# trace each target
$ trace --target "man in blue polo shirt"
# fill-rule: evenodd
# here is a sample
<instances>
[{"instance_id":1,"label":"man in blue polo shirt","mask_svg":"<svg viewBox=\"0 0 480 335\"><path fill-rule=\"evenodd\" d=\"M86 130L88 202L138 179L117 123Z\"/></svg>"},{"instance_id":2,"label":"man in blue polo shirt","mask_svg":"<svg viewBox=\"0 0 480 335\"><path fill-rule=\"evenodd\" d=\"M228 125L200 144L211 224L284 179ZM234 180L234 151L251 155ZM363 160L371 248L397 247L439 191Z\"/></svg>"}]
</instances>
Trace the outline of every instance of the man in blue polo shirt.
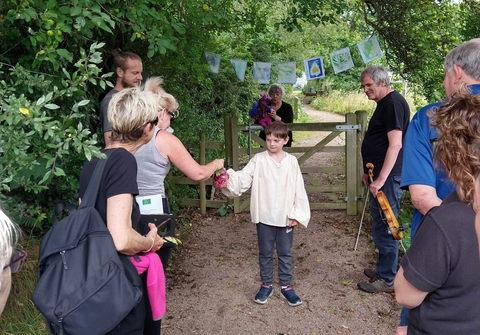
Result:
<instances>
[{"instance_id":1,"label":"man in blue polo shirt","mask_svg":"<svg viewBox=\"0 0 480 335\"><path fill-rule=\"evenodd\" d=\"M439 102L425 106L418 111L411 121L404 143L404 161L401 178L401 188L409 190L413 204L415 208L412 219L411 238L412 240L424 215L432 208L441 204L444 198L456 188L441 171L433 165L433 147L438 134L430 125L429 111L433 112L444 102ZM444 64L445 77L443 83L447 99L451 98L462 85L467 85L473 94L480 94L480 38L476 38L462 44L453 49L447 54ZM409 310L404 307L401 313L401 319L395 335L407 335L407 330Z\"/></svg>"}]
</instances>

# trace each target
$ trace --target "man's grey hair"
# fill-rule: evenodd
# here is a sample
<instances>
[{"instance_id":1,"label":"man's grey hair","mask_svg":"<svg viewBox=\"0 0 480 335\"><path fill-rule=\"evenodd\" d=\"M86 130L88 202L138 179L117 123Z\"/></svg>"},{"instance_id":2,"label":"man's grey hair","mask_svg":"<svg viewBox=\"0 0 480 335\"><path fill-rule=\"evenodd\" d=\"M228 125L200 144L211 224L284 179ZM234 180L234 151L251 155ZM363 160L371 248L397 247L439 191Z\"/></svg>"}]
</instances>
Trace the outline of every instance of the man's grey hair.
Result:
<instances>
[{"instance_id":1,"label":"man's grey hair","mask_svg":"<svg viewBox=\"0 0 480 335\"><path fill-rule=\"evenodd\" d=\"M475 38L461 44L450 51L447 55L444 62L444 66L445 70L449 72L453 70L453 65L456 65L462 69L468 76L477 81L480 81L480 38Z\"/></svg>"},{"instance_id":2,"label":"man's grey hair","mask_svg":"<svg viewBox=\"0 0 480 335\"><path fill-rule=\"evenodd\" d=\"M390 77L388 71L384 67L380 66L372 66L367 68L361 73L360 80L362 80L365 76L369 76L375 83L375 84L379 85L384 81L386 87L390 87L391 83L390 82Z\"/></svg>"}]
</instances>

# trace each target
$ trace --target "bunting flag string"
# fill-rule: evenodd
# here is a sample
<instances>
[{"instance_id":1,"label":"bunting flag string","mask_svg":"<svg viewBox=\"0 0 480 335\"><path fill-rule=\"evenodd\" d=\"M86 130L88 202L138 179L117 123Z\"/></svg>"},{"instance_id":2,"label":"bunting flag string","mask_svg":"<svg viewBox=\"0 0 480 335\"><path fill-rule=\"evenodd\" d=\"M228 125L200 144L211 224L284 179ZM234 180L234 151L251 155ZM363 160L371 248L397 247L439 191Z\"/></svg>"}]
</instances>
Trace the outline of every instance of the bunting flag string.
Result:
<instances>
[{"instance_id":1,"label":"bunting flag string","mask_svg":"<svg viewBox=\"0 0 480 335\"><path fill-rule=\"evenodd\" d=\"M380 47L376 36L373 35L357 43L357 47L365 64L383 56L383 53ZM329 54L332 66L335 74L342 72L354 67L353 60L351 54L350 47L346 47ZM319 56L304 60L304 70L307 80L313 80L325 77L323 57ZM260 84L270 84L272 63L266 62L253 62L253 82ZM278 68L278 83L296 83L296 61L290 61L288 62L281 62L277 64ZM239 59L229 59L239 81L244 81L247 64L247 61ZM211 52L205 51L205 57L211 72L218 73L220 68L220 55Z\"/></svg>"}]
</instances>

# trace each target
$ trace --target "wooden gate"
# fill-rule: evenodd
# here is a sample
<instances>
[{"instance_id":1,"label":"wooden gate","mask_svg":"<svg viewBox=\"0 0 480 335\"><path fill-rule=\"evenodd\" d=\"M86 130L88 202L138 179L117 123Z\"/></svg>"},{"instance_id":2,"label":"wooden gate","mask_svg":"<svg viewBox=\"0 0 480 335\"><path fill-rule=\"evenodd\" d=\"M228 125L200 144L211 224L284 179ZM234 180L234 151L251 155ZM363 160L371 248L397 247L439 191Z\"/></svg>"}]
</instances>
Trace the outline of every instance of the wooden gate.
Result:
<instances>
[{"instance_id":1,"label":"wooden gate","mask_svg":"<svg viewBox=\"0 0 480 335\"><path fill-rule=\"evenodd\" d=\"M360 144L366 128L366 112L362 111L346 114L344 122L306 123L297 123L287 124L289 129L295 132L305 131L312 132L320 132L327 135L313 146L284 148L284 150L297 156L306 184L306 189L309 196L311 209L345 209L348 215L355 215L362 210L363 200L363 186L361 181L362 169L361 164ZM250 142L247 148L239 148L238 137L240 133L248 133L249 139L265 147L265 142L255 133L262 127L238 124L237 119L234 115L225 114L225 147L227 164L235 170L239 169L240 162L239 158L246 155L250 156L266 149L252 147ZM313 166L307 162L314 155L318 155L324 153L342 153L344 157L340 165L320 166ZM237 198L230 201L237 213L249 208L249 197L245 199ZM323 181L330 175L339 175L344 177L330 184ZM330 145L335 138L345 133L343 145Z\"/></svg>"},{"instance_id":2,"label":"wooden gate","mask_svg":"<svg viewBox=\"0 0 480 335\"><path fill-rule=\"evenodd\" d=\"M284 150L297 156L306 184L306 189L309 196L311 209L344 209L348 215L355 215L362 211L364 188L360 179L363 172L361 161L360 144L366 129L367 120L365 111L358 111L346 115L344 122L308 123L298 123L288 124L289 129L295 132L307 131L312 132L321 132L324 137L313 146L284 148ZM229 114L224 114L225 124L225 142L206 142L204 134L200 135L200 164L205 164L205 152L209 149L225 149L226 161L227 165L235 170L240 168L242 159L244 164L254 154L264 150L258 147L253 148L251 144L255 142L265 146L265 142L257 135L260 126L239 124L236 116ZM199 184L199 199L183 199L183 205L200 207L202 214L206 212L206 208L218 208L228 205L232 206L235 213L249 209L249 194L232 200L218 200L208 199L207 187L212 185L211 179L203 182L196 183L183 176L171 178L175 184ZM314 166L307 161L314 155L321 155L326 153L339 153L343 157L339 165ZM239 148L239 137L242 133L248 136L249 143L247 147ZM342 145L332 145L332 141L340 136L344 137ZM332 183L328 183L328 177L333 176L341 176Z\"/></svg>"}]
</instances>

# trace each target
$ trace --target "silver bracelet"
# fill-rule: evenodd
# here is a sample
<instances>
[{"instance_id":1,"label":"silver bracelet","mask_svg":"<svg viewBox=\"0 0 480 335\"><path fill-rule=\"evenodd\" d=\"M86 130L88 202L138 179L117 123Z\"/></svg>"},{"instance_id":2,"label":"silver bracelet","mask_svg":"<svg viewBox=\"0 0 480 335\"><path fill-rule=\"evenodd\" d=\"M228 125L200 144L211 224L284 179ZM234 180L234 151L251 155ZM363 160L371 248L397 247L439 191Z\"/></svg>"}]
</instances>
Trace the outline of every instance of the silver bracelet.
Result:
<instances>
[{"instance_id":1,"label":"silver bracelet","mask_svg":"<svg viewBox=\"0 0 480 335\"><path fill-rule=\"evenodd\" d=\"M144 253L147 253L151 251L154 245L155 241L155 239L151 236L145 236L151 239L152 241L151 247L147 250L144 251Z\"/></svg>"}]
</instances>

